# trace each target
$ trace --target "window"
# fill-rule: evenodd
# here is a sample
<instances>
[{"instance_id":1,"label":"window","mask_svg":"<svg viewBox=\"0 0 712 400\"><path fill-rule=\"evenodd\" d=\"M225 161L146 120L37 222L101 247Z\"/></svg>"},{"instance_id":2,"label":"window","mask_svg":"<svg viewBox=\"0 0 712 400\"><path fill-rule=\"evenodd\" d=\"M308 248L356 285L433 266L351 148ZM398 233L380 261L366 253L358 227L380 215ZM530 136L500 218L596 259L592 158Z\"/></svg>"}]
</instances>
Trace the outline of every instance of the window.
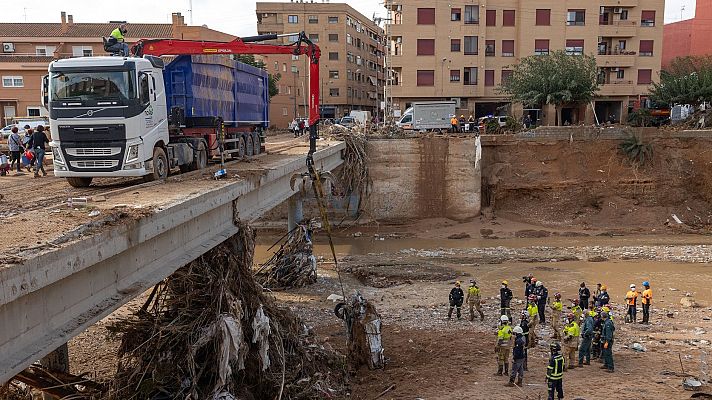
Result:
<instances>
[{"instance_id":1,"label":"window","mask_svg":"<svg viewBox=\"0 0 712 400\"><path fill-rule=\"evenodd\" d=\"M459 39L451 39L451 52L460 52L461 50L461 40Z\"/></svg>"},{"instance_id":2,"label":"window","mask_svg":"<svg viewBox=\"0 0 712 400\"><path fill-rule=\"evenodd\" d=\"M639 69L638 72L638 78L637 82L639 85L642 84L651 84L652 82L652 70L650 69Z\"/></svg>"},{"instance_id":3,"label":"window","mask_svg":"<svg viewBox=\"0 0 712 400\"><path fill-rule=\"evenodd\" d=\"M298 74L299 70L298 72L298 67L296 65L292 65L291 68L291 72L297 74Z\"/></svg>"},{"instance_id":4,"label":"window","mask_svg":"<svg viewBox=\"0 0 712 400\"><path fill-rule=\"evenodd\" d=\"M485 70L485 86L494 86L494 79L495 81L494 75L495 71L493 70Z\"/></svg>"},{"instance_id":5,"label":"window","mask_svg":"<svg viewBox=\"0 0 712 400\"><path fill-rule=\"evenodd\" d=\"M22 76L4 76L3 75L2 80L3 87L14 88L12 87L17 88L24 87L24 80Z\"/></svg>"},{"instance_id":6,"label":"window","mask_svg":"<svg viewBox=\"0 0 712 400\"><path fill-rule=\"evenodd\" d=\"M417 86L434 86L434 71L432 70L418 70L417 73Z\"/></svg>"},{"instance_id":7,"label":"window","mask_svg":"<svg viewBox=\"0 0 712 400\"><path fill-rule=\"evenodd\" d=\"M283 63L282 66L282 71L285 72L287 71L287 68L286 63Z\"/></svg>"},{"instance_id":8,"label":"window","mask_svg":"<svg viewBox=\"0 0 712 400\"><path fill-rule=\"evenodd\" d=\"M337 34L329 34L329 42L338 42L339 35Z\"/></svg>"},{"instance_id":9,"label":"window","mask_svg":"<svg viewBox=\"0 0 712 400\"><path fill-rule=\"evenodd\" d=\"M72 53L74 57L89 57L93 55L93 50L91 46L72 46Z\"/></svg>"},{"instance_id":10,"label":"window","mask_svg":"<svg viewBox=\"0 0 712 400\"><path fill-rule=\"evenodd\" d=\"M298 16L296 15L288 15L288 23L291 24L297 24L298 22Z\"/></svg>"},{"instance_id":11,"label":"window","mask_svg":"<svg viewBox=\"0 0 712 400\"><path fill-rule=\"evenodd\" d=\"M512 70L507 70L503 69L501 72L501 79L502 83L503 83L509 79L512 76L513 72Z\"/></svg>"},{"instance_id":12,"label":"window","mask_svg":"<svg viewBox=\"0 0 712 400\"><path fill-rule=\"evenodd\" d=\"M460 82L460 70L450 70L450 82Z\"/></svg>"},{"instance_id":13,"label":"window","mask_svg":"<svg viewBox=\"0 0 712 400\"><path fill-rule=\"evenodd\" d=\"M548 55L549 53L549 40L547 39L535 39L535 55Z\"/></svg>"},{"instance_id":14,"label":"window","mask_svg":"<svg viewBox=\"0 0 712 400\"><path fill-rule=\"evenodd\" d=\"M353 39L351 35L349 34L347 34L346 37L346 42L347 44L351 44L352 46L353 42Z\"/></svg>"},{"instance_id":15,"label":"window","mask_svg":"<svg viewBox=\"0 0 712 400\"><path fill-rule=\"evenodd\" d=\"M478 53L478 37L476 36L465 36L464 39L464 54L467 55L477 55Z\"/></svg>"},{"instance_id":16,"label":"window","mask_svg":"<svg viewBox=\"0 0 712 400\"><path fill-rule=\"evenodd\" d=\"M627 9L623 9L621 12L620 16L620 20L628 20L628 11Z\"/></svg>"},{"instance_id":17,"label":"window","mask_svg":"<svg viewBox=\"0 0 712 400\"><path fill-rule=\"evenodd\" d=\"M503 10L503 26L515 26L515 10Z\"/></svg>"},{"instance_id":18,"label":"window","mask_svg":"<svg viewBox=\"0 0 712 400\"><path fill-rule=\"evenodd\" d=\"M339 88L330 88L329 93L330 96L333 97L338 97L340 95L339 92Z\"/></svg>"},{"instance_id":19,"label":"window","mask_svg":"<svg viewBox=\"0 0 712 400\"><path fill-rule=\"evenodd\" d=\"M276 60L274 63L274 67L275 71L279 71L279 64Z\"/></svg>"},{"instance_id":20,"label":"window","mask_svg":"<svg viewBox=\"0 0 712 400\"><path fill-rule=\"evenodd\" d=\"M283 106L282 110L282 114L283 116L287 116L287 108L284 108Z\"/></svg>"},{"instance_id":21,"label":"window","mask_svg":"<svg viewBox=\"0 0 712 400\"><path fill-rule=\"evenodd\" d=\"M460 21L461 19L461 8L452 8L451 11L451 21Z\"/></svg>"},{"instance_id":22,"label":"window","mask_svg":"<svg viewBox=\"0 0 712 400\"><path fill-rule=\"evenodd\" d=\"M494 40L486 40L485 43L485 56L495 56L496 48L496 41Z\"/></svg>"},{"instance_id":23,"label":"window","mask_svg":"<svg viewBox=\"0 0 712 400\"><path fill-rule=\"evenodd\" d=\"M618 42L618 46L619 50L625 50L626 48L626 40L619 40Z\"/></svg>"},{"instance_id":24,"label":"window","mask_svg":"<svg viewBox=\"0 0 712 400\"><path fill-rule=\"evenodd\" d=\"M567 15L567 19L566 26L585 26L585 10L568 10Z\"/></svg>"},{"instance_id":25,"label":"window","mask_svg":"<svg viewBox=\"0 0 712 400\"><path fill-rule=\"evenodd\" d=\"M465 10L464 23L467 24L478 24L479 22L479 6L477 5L467 5L465 6Z\"/></svg>"},{"instance_id":26,"label":"window","mask_svg":"<svg viewBox=\"0 0 712 400\"><path fill-rule=\"evenodd\" d=\"M56 46L36 46L36 55L39 56L52 56L56 49Z\"/></svg>"},{"instance_id":27,"label":"window","mask_svg":"<svg viewBox=\"0 0 712 400\"><path fill-rule=\"evenodd\" d=\"M435 25L435 8L417 8L417 24L422 25Z\"/></svg>"},{"instance_id":28,"label":"window","mask_svg":"<svg viewBox=\"0 0 712 400\"><path fill-rule=\"evenodd\" d=\"M536 9L536 15L535 19L537 27L538 26L549 26L550 24L550 16L551 10L549 9Z\"/></svg>"},{"instance_id":29,"label":"window","mask_svg":"<svg viewBox=\"0 0 712 400\"><path fill-rule=\"evenodd\" d=\"M139 77L139 97L141 104L147 104L150 102L149 75L142 72Z\"/></svg>"},{"instance_id":30,"label":"window","mask_svg":"<svg viewBox=\"0 0 712 400\"><path fill-rule=\"evenodd\" d=\"M331 24L335 24L339 22L339 17L337 16L329 16L328 19L328 23Z\"/></svg>"},{"instance_id":31,"label":"window","mask_svg":"<svg viewBox=\"0 0 712 400\"><path fill-rule=\"evenodd\" d=\"M619 79L624 79L625 76L624 71L624 70L619 68L617 72L616 70L616 78Z\"/></svg>"},{"instance_id":32,"label":"window","mask_svg":"<svg viewBox=\"0 0 712 400\"><path fill-rule=\"evenodd\" d=\"M329 71L329 79L339 79L339 71L337 70L331 70L333 71Z\"/></svg>"},{"instance_id":33,"label":"window","mask_svg":"<svg viewBox=\"0 0 712 400\"><path fill-rule=\"evenodd\" d=\"M435 39L417 39L417 55L435 55Z\"/></svg>"},{"instance_id":34,"label":"window","mask_svg":"<svg viewBox=\"0 0 712 400\"><path fill-rule=\"evenodd\" d=\"M566 46L565 50L568 55L581 55L583 54L584 44L584 40L580 39L567 39L566 42Z\"/></svg>"},{"instance_id":35,"label":"window","mask_svg":"<svg viewBox=\"0 0 712 400\"><path fill-rule=\"evenodd\" d=\"M317 43L318 43L319 39L319 35L317 34L309 34L309 38L312 42Z\"/></svg>"},{"instance_id":36,"label":"window","mask_svg":"<svg viewBox=\"0 0 712 400\"><path fill-rule=\"evenodd\" d=\"M641 21L640 26L648 27L652 27L655 26L655 21L656 11L654 10L643 10L641 14Z\"/></svg>"},{"instance_id":37,"label":"window","mask_svg":"<svg viewBox=\"0 0 712 400\"><path fill-rule=\"evenodd\" d=\"M319 20L317 15L309 15L308 18L308 23L311 24L318 24Z\"/></svg>"},{"instance_id":38,"label":"window","mask_svg":"<svg viewBox=\"0 0 712 400\"><path fill-rule=\"evenodd\" d=\"M463 71L463 77L464 79L463 84L466 85L477 85L477 67L465 67Z\"/></svg>"},{"instance_id":39,"label":"window","mask_svg":"<svg viewBox=\"0 0 712 400\"><path fill-rule=\"evenodd\" d=\"M654 41L652 40L640 40L639 55L642 56L653 56Z\"/></svg>"},{"instance_id":40,"label":"window","mask_svg":"<svg viewBox=\"0 0 712 400\"><path fill-rule=\"evenodd\" d=\"M514 55L514 40L503 40L502 43L502 56L505 57L513 57Z\"/></svg>"},{"instance_id":41,"label":"window","mask_svg":"<svg viewBox=\"0 0 712 400\"><path fill-rule=\"evenodd\" d=\"M496 10L486 10L486 26L496 26Z\"/></svg>"},{"instance_id":42,"label":"window","mask_svg":"<svg viewBox=\"0 0 712 400\"><path fill-rule=\"evenodd\" d=\"M337 52L329 52L329 60L334 61L340 60L339 59L339 53Z\"/></svg>"}]
</instances>

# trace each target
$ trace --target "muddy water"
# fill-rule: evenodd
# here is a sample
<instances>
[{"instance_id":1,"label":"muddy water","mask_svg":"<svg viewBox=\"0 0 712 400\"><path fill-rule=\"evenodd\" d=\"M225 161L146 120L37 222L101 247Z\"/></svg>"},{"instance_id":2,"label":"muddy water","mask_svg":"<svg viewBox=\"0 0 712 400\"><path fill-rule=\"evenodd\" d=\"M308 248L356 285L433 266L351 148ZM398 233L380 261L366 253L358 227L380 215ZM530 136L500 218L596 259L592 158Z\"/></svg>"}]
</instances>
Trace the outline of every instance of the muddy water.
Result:
<instances>
[{"instance_id":1,"label":"muddy water","mask_svg":"<svg viewBox=\"0 0 712 400\"><path fill-rule=\"evenodd\" d=\"M647 280L652 283L656 299L656 305L663 307L667 304L677 304L687 291L705 306L712 305L712 264L638 260L612 260L603 262L569 261L564 262L532 263L507 262L495 265L456 264L451 266L479 280L497 282L502 279L509 280L516 296L520 297L523 290L520 278L530 272L546 283L551 294L560 291L565 298L577 297L578 284L584 280L593 291L597 282L607 285L613 301L622 303L629 284L634 283L642 291L642 281ZM404 254L395 254L405 249L423 250L489 248L495 247L522 248L537 246L562 247L607 246L611 247L628 246L684 246L712 244L712 237L695 235L655 236L645 235L641 236L602 237L565 237L513 239L465 239L461 240L398 238L384 236L382 241L379 237L335 238L335 246L338 255L366 255L370 253L392 254L400 259ZM273 253L267 251L275 238L260 238L256 253L256 262L263 262ZM327 240L320 235L316 239L315 253L326 258L331 257Z\"/></svg>"}]
</instances>

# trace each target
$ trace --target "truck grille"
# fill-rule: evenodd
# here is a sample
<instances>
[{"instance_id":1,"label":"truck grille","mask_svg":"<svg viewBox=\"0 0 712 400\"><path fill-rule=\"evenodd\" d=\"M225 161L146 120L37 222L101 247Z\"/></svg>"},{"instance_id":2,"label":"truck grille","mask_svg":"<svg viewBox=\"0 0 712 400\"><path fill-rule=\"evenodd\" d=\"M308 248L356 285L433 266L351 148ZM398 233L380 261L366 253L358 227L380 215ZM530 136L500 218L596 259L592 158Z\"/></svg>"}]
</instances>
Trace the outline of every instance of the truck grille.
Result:
<instances>
[{"instance_id":1,"label":"truck grille","mask_svg":"<svg viewBox=\"0 0 712 400\"><path fill-rule=\"evenodd\" d=\"M69 155L76 156L112 156L120 153L122 148L69 148L66 150Z\"/></svg>"},{"instance_id":2,"label":"truck grille","mask_svg":"<svg viewBox=\"0 0 712 400\"><path fill-rule=\"evenodd\" d=\"M70 165L75 168L116 168L119 164L119 160L87 160L85 161L70 161Z\"/></svg>"}]
</instances>

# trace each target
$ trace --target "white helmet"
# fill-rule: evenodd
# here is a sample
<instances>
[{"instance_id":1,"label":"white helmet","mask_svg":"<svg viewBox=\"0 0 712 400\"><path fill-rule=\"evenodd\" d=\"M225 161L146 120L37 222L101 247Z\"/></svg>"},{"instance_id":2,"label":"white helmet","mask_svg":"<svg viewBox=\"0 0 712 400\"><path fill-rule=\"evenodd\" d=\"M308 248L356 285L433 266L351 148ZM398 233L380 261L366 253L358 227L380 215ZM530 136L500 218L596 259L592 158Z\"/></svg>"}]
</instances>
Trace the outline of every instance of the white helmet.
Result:
<instances>
[{"instance_id":1,"label":"white helmet","mask_svg":"<svg viewBox=\"0 0 712 400\"><path fill-rule=\"evenodd\" d=\"M516 334L523 334L523 328L522 330L521 326L516 326L515 328L514 326L513 332Z\"/></svg>"},{"instance_id":2,"label":"white helmet","mask_svg":"<svg viewBox=\"0 0 712 400\"><path fill-rule=\"evenodd\" d=\"M537 281L536 283L536 287L539 287L543 285L542 281Z\"/></svg>"},{"instance_id":3,"label":"white helmet","mask_svg":"<svg viewBox=\"0 0 712 400\"><path fill-rule=\"evenodd\" d=\"M501 322L509 322L509 319L507 315L502 315L500 318Z\"/></svg>"},{"instance_id":4,"label":"white helmet","mask_svg":"<svg viewBox=\"0 0 712 400\"><path fill-rule=\"evenodd\" d=\"M636 287L636 285L635 284L631 284L630 287L631 289L635 289Z\"/></svg>"}]
</instances>

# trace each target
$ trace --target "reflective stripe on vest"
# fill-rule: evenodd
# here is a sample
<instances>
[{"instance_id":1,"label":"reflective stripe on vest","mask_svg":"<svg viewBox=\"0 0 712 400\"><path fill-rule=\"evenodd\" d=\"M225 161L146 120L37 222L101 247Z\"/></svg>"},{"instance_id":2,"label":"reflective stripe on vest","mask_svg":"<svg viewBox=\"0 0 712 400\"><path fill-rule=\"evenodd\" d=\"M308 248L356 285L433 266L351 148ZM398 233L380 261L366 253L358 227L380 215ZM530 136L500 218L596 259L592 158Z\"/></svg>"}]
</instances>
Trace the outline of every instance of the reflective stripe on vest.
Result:
<instances>
[{"instance_id":1,"label":"reflective stripe on vest","mask_svg":"<svg viewBox=\"0 0 712 400\"><path fill-rule=\"evenodd\" d=\"M563 356L559 354L554 357L554 366L549 365L547 368L547 378L550 380L561 380L563 375L564 360Z\"/></svg>"}]
</instances>

